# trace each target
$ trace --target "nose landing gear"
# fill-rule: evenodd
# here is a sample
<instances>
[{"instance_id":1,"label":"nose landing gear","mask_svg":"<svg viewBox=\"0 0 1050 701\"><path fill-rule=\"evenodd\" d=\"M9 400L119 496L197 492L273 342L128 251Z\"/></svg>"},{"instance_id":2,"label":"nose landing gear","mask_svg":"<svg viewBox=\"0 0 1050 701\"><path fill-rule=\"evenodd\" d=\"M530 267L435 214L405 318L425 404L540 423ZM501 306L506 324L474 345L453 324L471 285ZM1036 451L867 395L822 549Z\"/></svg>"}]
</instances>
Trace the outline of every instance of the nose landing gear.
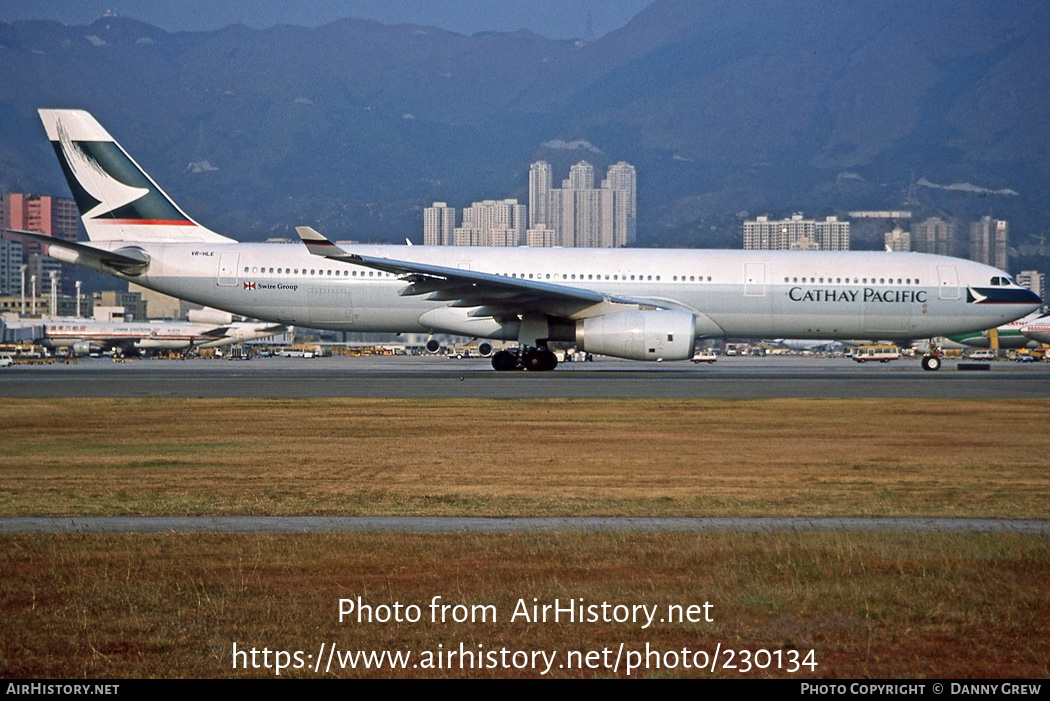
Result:
<instances>
[{"instance_id":1,"label":"nose landing gear","mask_svg":"<svg viewBox=\"0 0 1050 701\"><path fill-rule=\"evenodd\" d=\"M923 370L928 371L935 371L939 370L942 364L942 353L939 347L931 340L929 352L923 355L921 363Z\"/></svg>"},{"instance_id":2,"label":"nose landing gear","mask_svg":"<svg viewBox=\"0 0 1050 701\"><path fill-rule=\"evenodd\" d=\"M923 369L927 371L937 371L941 366L941 360L938 355L928 354L923 356L921 363Z\"/></svg>"}]
</instances>

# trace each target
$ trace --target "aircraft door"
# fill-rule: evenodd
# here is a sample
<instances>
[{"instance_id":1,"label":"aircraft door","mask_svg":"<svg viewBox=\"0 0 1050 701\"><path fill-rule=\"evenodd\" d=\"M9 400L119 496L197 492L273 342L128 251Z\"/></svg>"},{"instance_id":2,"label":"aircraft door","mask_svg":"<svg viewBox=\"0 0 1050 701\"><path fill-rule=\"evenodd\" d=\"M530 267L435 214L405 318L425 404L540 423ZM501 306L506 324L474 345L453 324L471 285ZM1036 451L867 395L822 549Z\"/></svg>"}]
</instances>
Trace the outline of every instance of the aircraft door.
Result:
<instances>
[{"instance_id":1,"label":"aircraft door","mask_svg":"<svg viewBox=\"0 0 1050 701\"><path fill-rule=\"evenodd\" d=\"M217 281L218 286L237 286L238 276L237 270L239 261L239 254L234 252L225 252L220 254Z\"/></svg>"},{"instance_id":2,"label":"aircraft door","mask_svg":"<svg viewBox=\"0 0 1050 701\"><path fill-rule=\"evenodd\" d=\"M939 298L943 300L954 300L960 298L958 274L956 266L937 266L939 294Z\"/></svg>"},{"instance_id":3,"label":"aircraft door","mask_svg":"<svg viewBox=\"0 0 1050 701\"><path fill-rule=\"evenodd\" d=\"M744 270L745 283L744 288L744 296L749 297L765 297L765 263L745 263Z\"/></svg>"}]
</instances>

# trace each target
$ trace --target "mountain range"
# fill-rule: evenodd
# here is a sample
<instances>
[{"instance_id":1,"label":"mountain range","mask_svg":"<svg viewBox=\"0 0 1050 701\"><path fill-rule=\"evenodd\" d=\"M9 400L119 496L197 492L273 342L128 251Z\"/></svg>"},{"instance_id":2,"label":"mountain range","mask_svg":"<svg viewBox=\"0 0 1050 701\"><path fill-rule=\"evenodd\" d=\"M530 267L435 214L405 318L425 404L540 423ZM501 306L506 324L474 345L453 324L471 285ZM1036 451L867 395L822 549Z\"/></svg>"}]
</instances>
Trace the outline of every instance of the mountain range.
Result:
<instances>
[{"instance_id":1,"label":"mountain range","mask_svg":"<svg viewBox=\"0 0 1050 701\"><path fill-rule=\"evenodd\" d=\"M309 224L337 239L395 242L422 238L422 208L437 200L462 208L475 200L514 197L527 203L528 166L537 159L551 161L557 181L580 159L603 169L621 159L637 166L639 194L638 230L641 245L740 246L740 215L832 214L855 209L906 209L974 218L987 214L1010 220L1015 240L1042 234L1050 213L1050 7L1041 0L877 0L657 0L625 26L592 42L552 40L527 32L462 35L435 28L346 19L313 29L283 25L259 31L236 25L215 31L171 33L129 18L105 17L85 27L46 22L0 23L0 190L62 195L68 192L35 112L40 107L87 108L190 214L209 227L244 241L292 235L294 225Z\"/></svg>"}]
</instances>

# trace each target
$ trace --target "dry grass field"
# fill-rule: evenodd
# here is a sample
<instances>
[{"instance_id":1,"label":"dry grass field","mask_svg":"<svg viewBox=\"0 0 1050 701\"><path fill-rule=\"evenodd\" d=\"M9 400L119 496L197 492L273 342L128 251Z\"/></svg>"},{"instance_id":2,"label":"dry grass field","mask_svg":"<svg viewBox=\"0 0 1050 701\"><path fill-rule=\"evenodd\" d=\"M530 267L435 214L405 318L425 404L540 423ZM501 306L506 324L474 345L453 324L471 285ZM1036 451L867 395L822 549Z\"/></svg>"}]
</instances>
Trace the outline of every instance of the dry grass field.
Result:
<instances>
[{"instance_id":1,"label":"dry grass field","mask_svg":"<svg viewBox=\"0 0 1050 701\"><path fill-rule=\"evenodd\" d=\"M1050 432L1039 430L1050 410L1050 400L997 402L854 400L671 401L559 400L538 401L69 399L20 401L6 410L0 437L0 515L191 514L636 515L878 515L1050 518Z\"/></svg>"},{"instance_id":2,"label":"dry grass field","mask_svg":"<svg viewBox=\"0 0 1050 701\"><path fill-rule=\"evenodd\" d=\"M303 653L280 676L310 677L322 643L345 651L412 651L406 669L330 669L338 677L537 677L544 667L507 668L415 667L429 650L557 652L549 676L625 677L629 654L612 670L615 651L662 653L630 676L713 677L1044 678L1050 675L1050 540L1038 535L779 533L571 533L507 535L343 534L298 535L0 535L0 678L273 677L277 651ZM0 515L177 514L652 515L906 515L1049 518L1050 438L1042 430L1050 401L906 401L870 400L648 401L136 400L104 399L8 401L0 435ZM571 600L629 606L712 605L712 622L536 623L510 619L518 599L539 604ZM339 599L360 597L370 605L417 604L423 613L421 622L338 622ZM448 604L492 606L496 622L432 623L427 605L435 595ZM720 644L722 653L714 670L686 669L681 652L713 654ZM234 667L233 644L258 649L259 668ZM560 667L572 653L598 652L599 666ZM810 649L817 666L787 671L793 650L802 661ZM745 655L767 665L742 673Z\"/></svg>"},{"instance_id":3,"label":"dry grass field","mask_svg":"<svg viewBox=\"0 0 1050 701\"><path fill-rule=\"evenodd\" d=\"M303 651L303 666L282 669L281 677L540 677L542 669L339 669L312 671L322 642L344 651L411 651L417 665L426 651L459 650L557 651L556 664L566 664L569 652L613 650L674 652L779 650L784 664L743 672L743 657L720 654L715 671L651 666L633 670L631 676L846 678L1046 678L1050 672L1050 598L1050 544L1047 539L1012 536L805 534L680 534L570 533L507 535L364 534L281 536L273 535L7 536L0 551L1 677L275 677L273 653L268 668L233 668L233 642L240 650ZM519 597L528 604L583 599L586 604L656 605L663 616L669 605L711 605L709 622L604 623L511 621ZM370 606L419 605L422 616L418 623L338 621L339 599L359 597ZM428 604L435 595L448 605L493 605L496 622L432 623ZM624 659L616 672L609 664L595 669L552 668L548 676L627 677ZM811 649L816 666L787 669L791 650L803 661Z\"/></svg>"}]
</instances>

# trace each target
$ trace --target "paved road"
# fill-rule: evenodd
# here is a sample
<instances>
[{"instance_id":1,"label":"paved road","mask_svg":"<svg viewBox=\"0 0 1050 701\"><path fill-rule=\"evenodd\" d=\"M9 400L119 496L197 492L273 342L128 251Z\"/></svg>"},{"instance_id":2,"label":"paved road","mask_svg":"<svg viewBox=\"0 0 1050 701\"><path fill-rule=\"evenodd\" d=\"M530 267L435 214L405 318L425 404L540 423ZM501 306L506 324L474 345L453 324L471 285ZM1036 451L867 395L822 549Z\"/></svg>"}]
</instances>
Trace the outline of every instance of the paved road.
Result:
<instances>
[{"instance_id":1,"label":"paved road","mask_svg":"<svg viewBox=\"0 0 1050 701\"><path fill-rule=\"evenodd\" d=\"M841 358L778 357L758 358L721 358L713 365L696 366L690 363L653 364L611 360L563 365L551 373L495 373L486 360L452 360L436 357L331 358L274 358L243 361L192 360L184 361L140 360L117 364L105 359L86 359L74 365L22 366L0 370L0 397L17 398L81 397L158 397L275 398L357 397L424 398L756 398L801 397L943 399L960 398L1050 398L1050 363L1022 365L1006 361L992 363L989 371L963 372L950 360L939 373L922 372L917 361L903 360L884 365L859 365Z\"/></svg>"}]
</instances>

